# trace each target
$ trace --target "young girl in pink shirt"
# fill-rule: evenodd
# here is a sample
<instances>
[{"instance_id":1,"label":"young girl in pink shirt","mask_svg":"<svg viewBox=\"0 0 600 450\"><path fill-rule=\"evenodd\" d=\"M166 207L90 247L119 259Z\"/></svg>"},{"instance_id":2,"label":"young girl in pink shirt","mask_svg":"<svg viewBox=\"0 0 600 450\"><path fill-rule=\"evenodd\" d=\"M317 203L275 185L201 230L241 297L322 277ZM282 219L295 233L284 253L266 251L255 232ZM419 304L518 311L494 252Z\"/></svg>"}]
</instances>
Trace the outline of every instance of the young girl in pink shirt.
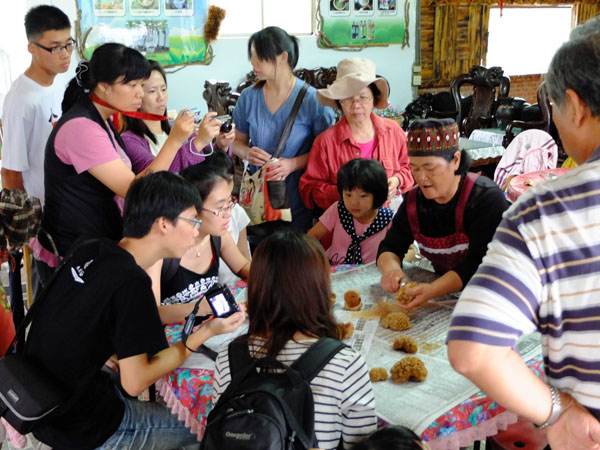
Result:
<instances>
[{"instance_id":1,"label":"young girl in pink shirt","mask_svg":"<svg viewBox=\"0 0 600 450\"><path fill-rule=\"evenodd\" d=\"M383 206L388 194L387 176L384 167L377 160L360 158L349 161L337 173L337 187L341 200L333 203L325 212L307 234L321 241L328 233L332 234L331 245L325 250L331 264L365 264L375 260L379 244L383 239L391 224L393 211Z\"/></svg>"}]
</instances>

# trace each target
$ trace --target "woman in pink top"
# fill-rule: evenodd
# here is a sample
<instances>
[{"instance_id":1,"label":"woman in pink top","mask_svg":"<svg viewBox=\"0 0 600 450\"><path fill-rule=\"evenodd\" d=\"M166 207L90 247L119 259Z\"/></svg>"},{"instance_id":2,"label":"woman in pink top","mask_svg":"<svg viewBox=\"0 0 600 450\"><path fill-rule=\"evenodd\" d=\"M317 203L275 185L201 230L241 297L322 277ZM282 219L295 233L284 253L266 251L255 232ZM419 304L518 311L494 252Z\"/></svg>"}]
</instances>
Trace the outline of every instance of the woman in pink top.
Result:
<instances>
[{"instance_id":1,"label":"woman in pink top","mask_svg":"<svg viewBox=\"0 0 600 450\"><path fill-rule=\"evenodd\" d=\"M393 211L383 206L388 194L388 184L385 170L381 163L372 159L352 159L342 167L337 174L337 187L341 200L333 203L325 212L307 234L319 240L329 233L332 233L332 241L326 253L331 264L365 264L375 260L379 244L383 239L391 224Z\"/></svg>"},{"instance_id":2,"label":"woman in pink top","mask_svg":"<svg viewBox=\"0 0 600 450\"><path fill-rule=\"evenodd\" d=\"M385 79L376 75L375 66L371 61L360 58L349 58L341 61L337 67L337 76L335 82L326 89L317 90L317 98L321 104L340 109L343 113L342 120L317 136L310 152L306 170L300 181L300 193L303 201L308 208L318 208L325 210L339 198L336 186L338 170L351 159L360 158L374 159L380 162L385 169L388 188L388 200L397 193L408 191L414 184L410 169L406 146L406 134L395 121L377 116L372 112L373 108L381 109L388 106L389 85Z\"/></svg>"}]
</instances>

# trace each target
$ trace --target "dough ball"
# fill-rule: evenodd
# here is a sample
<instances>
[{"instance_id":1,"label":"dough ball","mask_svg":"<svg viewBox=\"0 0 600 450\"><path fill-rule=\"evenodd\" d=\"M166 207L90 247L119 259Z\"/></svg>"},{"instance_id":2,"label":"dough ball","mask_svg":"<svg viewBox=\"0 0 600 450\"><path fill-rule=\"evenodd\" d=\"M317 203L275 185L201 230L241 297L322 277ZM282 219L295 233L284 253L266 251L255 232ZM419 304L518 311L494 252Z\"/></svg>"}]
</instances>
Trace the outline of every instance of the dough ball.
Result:
<instances>
[{"instance_id":1,"label":"dough ball","mask_svg":"<svg viewBox=\"0 0 600 450\"><path fill-rule=\"evenodd\" d=\"M397 383L407 382L411 379L418 381L424 381L428 374L427 368L426 368L424 363L418 358L414 356L408 356L394 364L390 371L392 380Z\"/></svg>"},{"instance_id":2,"label":"dough ball","mask_svg":"<svg viewBox=\"0 0 600 450\"><path fill-rule=\"evenodd\" d=\"M410 320L407 314L403 312L394 312L390 313L383 318L381 323L384 328L389 328L395 331L400 331L408 329L411 327Z\"/></svg>"}]
</instances>

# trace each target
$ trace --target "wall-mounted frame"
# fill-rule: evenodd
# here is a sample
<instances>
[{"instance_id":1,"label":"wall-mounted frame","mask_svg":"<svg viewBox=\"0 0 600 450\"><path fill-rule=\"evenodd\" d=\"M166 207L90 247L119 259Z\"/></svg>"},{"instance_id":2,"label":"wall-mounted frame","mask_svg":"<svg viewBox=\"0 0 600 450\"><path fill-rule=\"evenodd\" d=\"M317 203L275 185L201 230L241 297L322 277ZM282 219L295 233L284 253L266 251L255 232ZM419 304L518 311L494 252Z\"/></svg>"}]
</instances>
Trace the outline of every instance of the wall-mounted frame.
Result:
<instances>
[{"instance_id":1,"label":"wall-mounted frame","mask_svg":"<svg viewBox=\"0 0 600 450\"><path fill-rule=\"evenodd\" d=\"M325 48L350 49L359 49L368 46L385 46L393 44L404 46L408 45L409 0L319 0L317 15L319 33L318 38L319 46Z\"/></svg>"},{"instance_id":2,"label":"wall-mounted frame","mask_svg":"<svg viewBox=\"0 0 600 450\"><path fill-rule=\"evenodd\" d=\"M155 60L165 67L193 64L210 64L212 57L211 47L206 43L203 35L208 9L207 0L75 0L78 12L76 31L80 55L83 59L89 59L96 48L104 43L111 42L119 42L138 50L147 57Z\"/></svg>"}]
</instances>

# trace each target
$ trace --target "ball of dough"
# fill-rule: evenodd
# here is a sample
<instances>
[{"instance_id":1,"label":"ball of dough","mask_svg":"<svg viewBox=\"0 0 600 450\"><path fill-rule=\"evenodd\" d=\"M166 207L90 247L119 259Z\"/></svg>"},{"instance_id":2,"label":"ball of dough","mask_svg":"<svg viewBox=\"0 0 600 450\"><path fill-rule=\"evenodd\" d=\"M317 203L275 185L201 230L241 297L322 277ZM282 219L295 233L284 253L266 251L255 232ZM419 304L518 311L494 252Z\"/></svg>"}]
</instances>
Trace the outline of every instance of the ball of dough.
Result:
<instances>
[{"instance_id":1,"label":"ball of dough","mask_svg":"<svg viewBox=\"0 0 600 450\"><path fill-rule=\"evenodd\" d=\"M387 380L388 376L387 370L385 368L377 367L379 368L374 368L369 371L369 375L372 382L383 381Z\"/></svg>"},{"instance_id":2,"label":"ball of dough","mask_svg":"<svg viewBox=\"0 0 600 450\"><path fill-rule=\"evenodd\" d=\"M408 356L394 364L390 371L392 380L397 383L407 382L411 379L418 381L424 381L428 374L427 368L421 360L414 356Z\"/></svg>"},{"instance_id":3,"label":"ball of dough","mask_svg":"<svg viewBox=\"0 0 600 450\"><path fill-rule=\"evenodd\" d=\"M415 354L418 350L418 345L416 341L411 337L405 336L401 336L396 338L393 344L393 350L400 350L405 352Z\"/></svg>"},{"instance_id":4,"label":"ball of dough","mask_svg":"<svg viewBox=\"0 0 600 450\"><path fill-rule=\"evenodd\" d=\"M382 326L385 328L389 328L395 331L400 331L408 329L411 327L410 320L407 314L403 312L393 312L383 317L382 322Z\"/></svg>"},{"instance_id":5,"label":"ball of dough","mask_svg":"<svg viewBox=\"0 0 600 450\"><path fill-rule=\"evenodd\" d=\"M416 296L412 295L408 295L406 292L407 289L410 289L415 287L419 284L416 282L408 282L403 286L401 286L397 293L396 298L397 301L401 304L407 304L411 302L414 298Z\"/></svg>"},{"instance_id":6,"label":"ball of dough","mask_svg":"<svg viewBox=\"0 0 600 450\"><path fill-rule=\"evenodd\" d=\"M331 299L330 299L333 306L336 302L336 294L334 293L331 294Z\"/></svg>"},{"instance_id":7,"label":"ball of dough","mask_svg":"<svg viewBox=\"0 0 600 450\"><path fill-rule=\"evenodd\" d=\"M360 294L354 290L349 290L344 294L345 308L348 310L356 311L362 309L362 302Z\"/></svg>"}]
</instances>

